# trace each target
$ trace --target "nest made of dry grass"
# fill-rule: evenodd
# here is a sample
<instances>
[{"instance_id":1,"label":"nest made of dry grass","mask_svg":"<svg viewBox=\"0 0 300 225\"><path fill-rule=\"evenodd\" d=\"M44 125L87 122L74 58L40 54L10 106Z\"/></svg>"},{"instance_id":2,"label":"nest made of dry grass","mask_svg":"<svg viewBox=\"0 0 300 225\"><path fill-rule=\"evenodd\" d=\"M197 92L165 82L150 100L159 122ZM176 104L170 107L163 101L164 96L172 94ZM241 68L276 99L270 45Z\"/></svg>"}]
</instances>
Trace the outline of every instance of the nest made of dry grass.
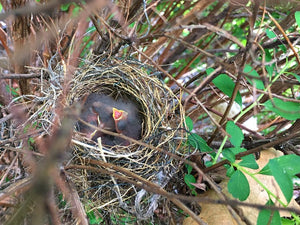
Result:
<instances>
[{"instance_id":1,"label":"nest made of dry grass","mask_svg":"<svg viewBox=\"0 0 300 225\"><path fill-rule=\"evenodd\" d=\"M161 131L170 127L170 122L166 119L174 113L175 108L179 107L179 103L176 97L168 87L154 74L148 74L143 64L136 61L120 61L114 58L112 61L104 60L99 60L95 63L88 61L82 62L86 65L78 71L73 83L73 87L70 92L69 99L69 103L78 102L85 95L95 92L108 94L116 98L125 95L137 103L140 107L143 118L144 125L143 134L143 141L149 142L152 139L157 139L156 135ZM176 130L176 128L158 142L158 146L163 144L173 137ZM182 118L178 118L181 120L174 122L178 122L177 127L181 126Z\"/></svg>"},{"instance_id":2,"label":"nest made of dry grass","mask_svg":"<svg viewBox=\"0 0 300 225\"><path fill-rule=\"evenodd\" d=\"M181 150L181 142L184 133L182 129L184 122L184 115L180 101L159 77L158 73L149 66L135 60L108 58L91 58L83 60L72 81L71 88L67 97L67 104L71 107L75 104L82 103L82 98L92 92L103 93L116 98L125 96L139 105L143 121L143 130L140 144L132 143L128 146L115 146L109 147L100 145L87 139L75 129L72 141L72 156L65 164L66 168L71 165L78 166L67 170L67 174L74 184L87 213L93 210L99 217L103 217L109 213L117 218L125 214L142 219L147 219L151 218L157 206L160 196L155 194L149 193L119 179L114 178L111 174L95 172L88 169L80 168L79 166L91 166L87 162L91 159L112 164L116 166L127 170L162 187L166 186L171 178L177 172L179 163L168 156L156 150L155 146L177 154L184 154ZM32 68L33 71L41 73L41 79L35 81L40 90L40 96L21 96L31 102L35 106L31 108L31 114L26 123L32 123L39 124L46 134L51 134L51 128L56 118L55 111L63 93L63 79L66 72L62 63L58 63L54 66L49 61L49 66L45 68ZM91 165L101 169L108 169L101 166ZM141 143L145 143L155 147L150 148ZM125 177L120 171L113 171Z\"/></svg>"},{"instance_id":3,"label":"nest made of dry grass","mask_svg":"<svg viewBox=\"0 0 300 225\"><path fill-rule=\"evenodd\" d=\"M134 60L121 60L115 59L99 59L95 62L87 60L83 62L84 66L77 72L68 98L70 104L80 101L86 95L93 92L106 94L117 98L124 95L134 101L140 106L140 110L143 118L143 129L141 142L165 149L174 153L179 151L180 136L182 131L184 116L179 100L167 86L158 78L158 74L150 67ZM157 151L153 148L149 148L139 144L133 143L130 146L106 147L96 145L83 140L81 136L77 133L73 142L74 157L73 162L80 165L86 165L84 159L91 158L111 163L134 173L163 187L167 184L170 178L178 169L178 164L173 161L170 157ZM139 218L144 219L152 216L157 204L159 197L138 189L130 184L126 184L121 180L115 179L109 175L101 174L96 174L86 170L75 170L71 173L76 174L73 178L74 183L83 191L82 199L88 199L89 208L94 208L106 210L117 213L117 208L120 207L132 213Z\"/></svg>"}]
</instances>

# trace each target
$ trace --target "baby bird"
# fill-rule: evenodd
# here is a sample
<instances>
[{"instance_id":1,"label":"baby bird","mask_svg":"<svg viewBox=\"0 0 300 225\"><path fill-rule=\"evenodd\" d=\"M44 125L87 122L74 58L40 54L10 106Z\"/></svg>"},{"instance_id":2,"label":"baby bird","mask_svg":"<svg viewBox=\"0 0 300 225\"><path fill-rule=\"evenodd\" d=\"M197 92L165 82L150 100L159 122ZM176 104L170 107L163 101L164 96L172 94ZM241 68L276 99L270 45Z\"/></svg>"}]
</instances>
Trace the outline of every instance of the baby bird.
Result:
<instances>
[{"instance_id":1,"label":"baby bird","mask_svg":"<svg viewBox=\"0 0 300 225\"><path fill-rule=\"evenodd\" d=\"M137 140L141 138L142 126L142 122L139 111L137 105L130 101L130 100L120 98L117 100L117 104L118 110L117 108L113 108L113 116L115 124L116 130L119 133L121 133L127 136Z\"/></svg>"},{"instance_id":2,"label":"baby bird","mask_svg":"<svg viewBox=\"0 0 300 225\"><path fill-rule=\"evenodd\" d=\"M90 124L109 131L120 133L137 140L141 138L142 126L142 121L138 109L137 105L129 100L121 98L115 100L111 97L107 95L103 94L92 93L87 96L80 116L81 119ZM88 138L95 141L101 136L101 141L103 145L113 146L116 145L128 146L130 143L128 140L110 135L106 134L91 127L79 121L78 123L79 131L86 134Z\"/></svg>"},{"instance_id":3,"label":"baby bird","mask_svg":"<svg viewBox=\"0 0 300 225\"><path fill-rule=\"evenodd\" d=\"M112 118L113 108L115 104L115 100L111 97L107 95L101 94L97 94L93 93L88 96L91 98L93 111L98 115L99 124L98 124L101 128L106 130L113 131L115 130L115 126L113 116Z\"/></svg>"},{"instance_id":4,"label":"baby bird","mask_svg":"<svg viewBox=\"0 0 300 225\"><path fill-rule=\"evenodd\" d=\"M115 127L114 120L112 116L112 107L110 104L115 103L112 97L102 94L92 93L86 97L81 114L79 118L90 124L101 128L106 130L115 131ZM103 133L94 129L91 127L79 121L78 123L79 131L86 134L88 138L89 138L95 141L99 137L103 136Z\"/></svg>"}]
</instances>

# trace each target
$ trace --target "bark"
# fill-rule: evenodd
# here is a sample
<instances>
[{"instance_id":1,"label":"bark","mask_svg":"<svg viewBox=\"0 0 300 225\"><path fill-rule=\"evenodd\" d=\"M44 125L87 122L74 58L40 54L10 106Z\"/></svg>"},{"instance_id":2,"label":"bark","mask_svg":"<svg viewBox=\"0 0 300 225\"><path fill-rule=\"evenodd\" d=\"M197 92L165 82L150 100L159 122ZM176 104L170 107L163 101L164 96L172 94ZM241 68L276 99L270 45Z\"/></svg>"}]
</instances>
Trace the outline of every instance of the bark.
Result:
<instances>
[{"instance_id":1,"label":"bark","mask_svg":"<svg viewBox=\"0 0 300 225\"><path fill-rule=\"evenodd\" d=\"M26 47L28 46L27 41L30 31L30 14L25 16L15 16L11 23L10 30L13 43L14 47L13 62L11 62L14 68L14 72L18 74L23 74L27 73L26 65L29 65L30 53ZM25 0L11 0L13 1L6 0L1 1L1 2L6 12L7 11L13 10L24 6L29 1ZM28 79L19 79L19 86L22 94L29 94L30 92Z\"/></svg>"}]
</instances>

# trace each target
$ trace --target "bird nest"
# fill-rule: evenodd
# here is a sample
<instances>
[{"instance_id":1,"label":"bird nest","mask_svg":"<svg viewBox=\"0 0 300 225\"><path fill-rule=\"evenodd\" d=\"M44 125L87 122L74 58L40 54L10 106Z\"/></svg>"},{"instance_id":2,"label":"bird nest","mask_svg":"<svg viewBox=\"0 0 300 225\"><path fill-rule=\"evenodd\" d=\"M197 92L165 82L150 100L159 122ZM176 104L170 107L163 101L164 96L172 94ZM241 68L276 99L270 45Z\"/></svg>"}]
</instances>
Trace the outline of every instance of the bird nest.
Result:
<instances>
[{"instance_id":1,"label":"bird nest","mask_svg":"<svg viewBox=\"0 0 300 225\"><path fill-rule=\"evenodd\" d=\"M98 209L118 215L123 209L141 219L146 219L152 216L157 206L159 197L124 181L128 174L123 173L124 169L129 172L154 183L164 188L174 173L178 170L178 163L164 153L157 151L158 147L173 153L178 153L182 134L182 128L184 121L184 117L180 101L158 76L160 75L150 67L134 60L120 60L115 59L98 59L97 62L83 61L83 66L76 73L68 99L70 105L81 101L86 94L95 93L109 95L114 97L125 96L138 105L142 118L142 139L134 142L127 146L102 146L99 140L95 143L83 137L81 133L75 131L72 148L74 157L71 162L72 166L65 166L72 175L72 179L81 195L82 202L89 209ZM96 163L98 169L106 169L105 173L89 170L92 158L94 167ZM107 165L113 165L117 167L107 169ZM114 177L112 173L116 173L122 177Z\"/></svg>"},{"instance_id":2,"label":"bird nest","mask_svg":"<svg viewBox=\"0 0 300 225\"><path fill-rule=\"evenodd\" d=\"M141 219L148 219L152 217L157 207L160 196L146 191L139 184L147 185L143 181L151 182L163 188L167 185L171 178L178 170L180 163L161 150L162 149L174 154L185 155L181 150L181 142L183 138L184 114L179 99L164 83L159 77L160 73L158 73L151 67L135 60L121 60L114 58L100 58L96 59L92 58L82 61L80 68L76 72L71 84L71 88L67 97L67 104L71 107L78 104L82 106L83 98L91 93L105 94L117 98L121 96L126 96L138 106L142 119L142 132L140 140L131 140L129 146L102 146L101 141L95 142L86 138L75 126L71 146L72 158L63 164L67 175L74 184L83 205L87 213L95 213L97 217L107 217L108 212L116 221L125 211L125 216ZM37 124L47 134L51 135L51 128L56 118L55 110L63 94L63 79L65 72L63 64L57 63L55 69L51 67L53 58L49 63L48 68L32 68L30 70L41 73L41 79L34 80L42 96L20 96L33 105L30 116L25 124ZM133 173L135 177L135 183L128 179Z\"/></svg>"}]
</instances>

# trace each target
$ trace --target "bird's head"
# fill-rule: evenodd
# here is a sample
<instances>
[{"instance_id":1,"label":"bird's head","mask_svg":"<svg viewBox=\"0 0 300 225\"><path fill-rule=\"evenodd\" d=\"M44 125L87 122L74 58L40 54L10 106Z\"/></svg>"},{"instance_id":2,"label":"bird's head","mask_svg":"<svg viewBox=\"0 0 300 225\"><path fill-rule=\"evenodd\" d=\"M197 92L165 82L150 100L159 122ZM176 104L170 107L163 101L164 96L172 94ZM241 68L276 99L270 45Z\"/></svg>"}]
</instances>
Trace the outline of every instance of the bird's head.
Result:
<instances>
[{"instance_id":1,"label":"bird's head","mask_svg":"<svg viewBox=\"0 0 300 225\"><path fill-rule=\"evenodd\" d=\"M122 130L126 129L125 128L126 123L125 121L127 120L128 114L126 111L117 109L115 108L113 108L113 118L115 122L116 129L118 133L122 133Z\"/></svg>"}]
</instances>

